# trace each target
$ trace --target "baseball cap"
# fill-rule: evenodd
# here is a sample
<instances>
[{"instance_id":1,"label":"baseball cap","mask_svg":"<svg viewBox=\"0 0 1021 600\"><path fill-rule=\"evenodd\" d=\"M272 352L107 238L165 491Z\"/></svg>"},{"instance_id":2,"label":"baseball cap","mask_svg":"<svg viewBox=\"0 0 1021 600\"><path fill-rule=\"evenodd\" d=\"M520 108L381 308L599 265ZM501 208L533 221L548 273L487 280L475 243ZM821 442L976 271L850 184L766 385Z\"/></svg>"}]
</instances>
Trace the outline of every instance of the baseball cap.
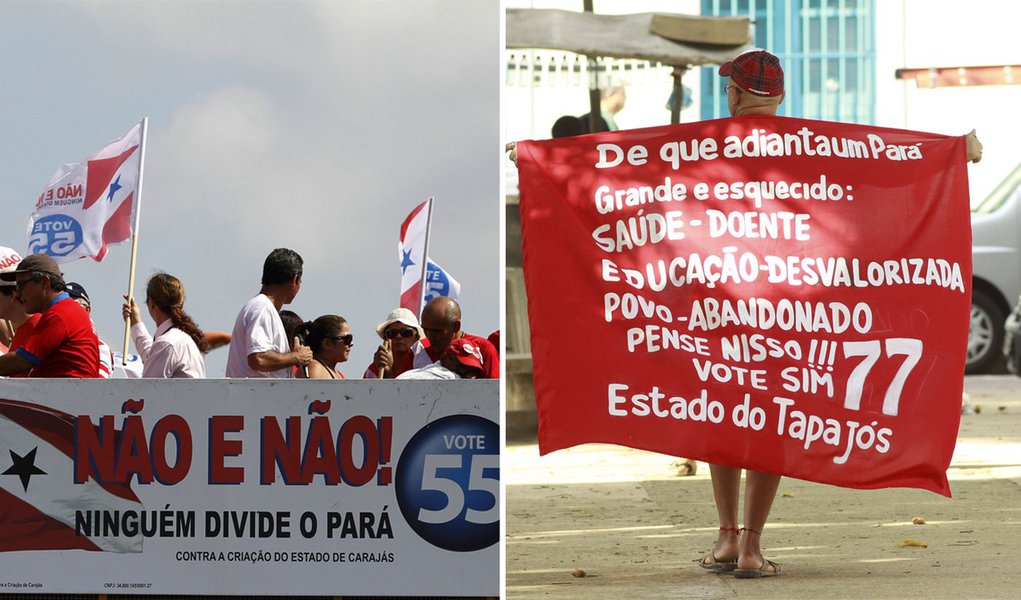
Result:
<instances>
[{"instance_id":1,"label":"baseball cap","mask_svg":"<svg viewBox=\"0 0 1021 600\"><path fill-rule=\"evenodd\" d=\"M408 326L416 330L420 338L425 337L417 319L411 310L404 308L399 308L391 311L387 316L385 320L379 323L376 327L376 332L381 339L385 339L384 332L391 324L399 322Z\"/></svg>"},{"instance_id":2,"label":"baseball cap","mask_svg":"<svg viewBox=\"0 0 1021 600\"><path fill-rule=\"evenodd\" d=\"M452 341L445 352L453 357L464 366L475 368L482 371L484 361L478 346L467 339L463 337Z\"/></svg>"},{"instance_id":3,"label":"baseball cap","mask_svg":"<svg viewBox=\"0 0 1021 600\"><path fill-rule=\"evenodd\" d=\"M72 299L82 299L91 307L91 301L84 287L80 284L76 282L66 282L66 291Z\"/></svg>"},{"instance_id":4,"label":"baseball cap","mask_svg":"<svg viewBox=\"0 0 1021 600\"><path fill-rule=\"evenodd\" d=\"M22 259L14 270L8 271L0 272L0 280L10 282L16 281L16 273L36 271L57 277L62 279L62 274L57 264L52 257L44 254L32 254Z\"/></svg>"},{"instance_id":5,"label":"baseball cap","mask_svg":"<svg viewBox=\"0 0 1021 600\"><path fill-rule=\"evenodd\" d=\"M12 272L16 269L17 265L21 262L22 258L16 251L10 248L0 246L0 274ZM8 281L0 280L0 287L15 287L13 281Z\"/></svg>"},{"instance_id":6,"label":"baseball cap","mask_svg":"<svg viewBox=\"0 0 1021 600\"><path fill-rule=\"evenodd\" d=\"M744 90L757 96L772 97L780 95L784 89L784 75L780 60L774 55L762 49L754 49L741 54L733 59L722 64L719 69L719 76L729 76L734 83Z\"/></svg>"}]
</instances>

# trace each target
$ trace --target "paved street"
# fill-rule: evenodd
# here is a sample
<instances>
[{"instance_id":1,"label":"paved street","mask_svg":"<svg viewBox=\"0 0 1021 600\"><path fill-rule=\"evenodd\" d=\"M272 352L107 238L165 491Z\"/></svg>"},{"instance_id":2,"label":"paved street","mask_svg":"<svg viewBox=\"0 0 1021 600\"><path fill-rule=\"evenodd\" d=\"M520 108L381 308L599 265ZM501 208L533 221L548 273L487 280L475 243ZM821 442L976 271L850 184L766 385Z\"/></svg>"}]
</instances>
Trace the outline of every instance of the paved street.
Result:
<instances>
[{"instance_id":1,"label":"paved street","mask_svg":"<svg viewBox=\"0 0 1021 600\"><path fill-rule=\"evenodd\" d=\"M858 491L784 478L762 542L767 556L783 565L783 576L762 580L743 580L705 572L692 562L710 549L716 533L716 519L706 464L692 477L676 477L668 468L670 457L608 445L586 445L539 458L535 441L509 442L502 472L507 483L507 597L512 599L741 598L1021 598L1021 379L1008 375L966 377L965 390L976 413L963 416L954 459L948 474L954 496L951 500L926 491L906 489ZM924 517L924 525L911 524L913 517ZM927 545L902 547L909 540Z\"/></svg>"}]
</instances>

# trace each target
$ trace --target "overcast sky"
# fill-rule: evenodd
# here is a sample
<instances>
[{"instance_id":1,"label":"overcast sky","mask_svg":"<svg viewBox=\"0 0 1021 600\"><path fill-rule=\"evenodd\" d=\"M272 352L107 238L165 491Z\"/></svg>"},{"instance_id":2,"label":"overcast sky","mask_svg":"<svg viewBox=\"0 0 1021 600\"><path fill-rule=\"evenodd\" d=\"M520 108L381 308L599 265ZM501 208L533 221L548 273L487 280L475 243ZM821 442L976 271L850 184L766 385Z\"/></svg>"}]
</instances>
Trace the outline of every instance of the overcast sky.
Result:
<instances>
[{"instance_id":1,"label":"overcast sky","mask_svg":"<svg viewBox=\"0 0 1021 600\"><path fill-rule=\"evenodd\" d=\"M322 314L340 314L350 321L356 342L350 361L339 368L350 377L360 377L378 343L373 327L399 302L400 271L396 248L400 223L414 206L435 195L430 256L461 282L465 331L485 336L499 327L499 217L501 208L499 126L499 3L495 1L447 0L291 2L47 2L0 1L0 225L0 244L25 252L27 221L39 194L60 163L81 161L146 117L150 117L135 290L143 298L146 279L159 269L181 278L187 290L186 309L203 329L230 331L239 308L258 291L263 259L274 247L291 247L306 259L302 290L290 308L309 321ZM99 335L117 350L122 344L121 296L127 287L130 244L112 247L102 264L85 259L62 266L68 279L82 283L91 295ZM206 357L209 376L221 377L226 360L225 347Z\"/></svg>"}]
</instances>

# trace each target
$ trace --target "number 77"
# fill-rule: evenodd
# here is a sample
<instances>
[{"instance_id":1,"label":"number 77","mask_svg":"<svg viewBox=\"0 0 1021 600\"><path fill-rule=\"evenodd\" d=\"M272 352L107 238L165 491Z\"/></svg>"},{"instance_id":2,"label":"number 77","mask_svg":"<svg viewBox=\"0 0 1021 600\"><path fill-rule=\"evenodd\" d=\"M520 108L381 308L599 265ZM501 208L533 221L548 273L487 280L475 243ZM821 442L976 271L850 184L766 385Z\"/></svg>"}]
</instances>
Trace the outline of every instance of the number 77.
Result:
<instances>
[{"instance_id":1,"label":"number 77","mask_svg":"<svg viewBox=\"0 0 1021 600\"><path fill-rule=\"evenodd\" d=\"M885 341L886 356L903 355L907 357L892 380L885 394L882 409L883 414L894 416L898 415L900 397L907 378L920 359L923 349L922 340L907 338L890 338ZM861 356L865 359L855 367L848 378L845 395L844 409L859 410L865 379L880 357L881 349L879 340L855 342L851 341L843 341L843 352L845 357Z\"/></svg>"}]
</instances>

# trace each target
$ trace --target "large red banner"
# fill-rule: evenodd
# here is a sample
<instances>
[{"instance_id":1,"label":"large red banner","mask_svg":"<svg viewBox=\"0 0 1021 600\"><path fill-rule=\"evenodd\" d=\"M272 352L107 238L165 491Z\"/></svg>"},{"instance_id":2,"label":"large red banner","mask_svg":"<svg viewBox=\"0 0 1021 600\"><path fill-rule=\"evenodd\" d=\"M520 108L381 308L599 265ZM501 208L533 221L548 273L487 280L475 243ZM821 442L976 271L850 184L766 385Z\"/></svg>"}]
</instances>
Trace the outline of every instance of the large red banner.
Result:
<instances>
[{"instance_id":1,"label":"large red banner","mask_svg":"<svg viewBox=\"0 0 1021 600\"><path fill-rule=\"evenodd\" d=\"M587 442L605 442L852 488L915 487L950 495L946 476L959 426L971 290L971 234L964 139L909 131L776 117L755 116L518 144L524 260L542 454Z\"/></svg>"}]
</instances>

